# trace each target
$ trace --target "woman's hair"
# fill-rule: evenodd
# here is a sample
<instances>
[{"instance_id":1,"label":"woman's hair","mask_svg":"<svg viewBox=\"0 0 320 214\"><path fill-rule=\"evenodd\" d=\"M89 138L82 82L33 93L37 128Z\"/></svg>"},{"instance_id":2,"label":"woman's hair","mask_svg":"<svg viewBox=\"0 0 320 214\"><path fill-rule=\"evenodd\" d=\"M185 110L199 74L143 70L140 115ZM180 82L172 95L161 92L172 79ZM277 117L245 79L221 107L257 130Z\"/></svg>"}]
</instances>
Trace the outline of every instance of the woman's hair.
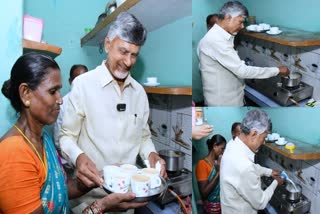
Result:
<instances>
[{"instance_id":1,"label":"woman's hair","mask_svg":"<svg viewBox=\"0 0 320 214\"><path fill-rule=\"evenodd\" d=\"M207 140L207 142L208 150L210 151L212 150L214 145L218 146L222 144L226 143L226 141L224 137L222 135L216 134L217 135L213 135L212 138Z\"/></svg>"},{"instance_id":2,"label":"woman's hair","mask_svg":"<svg viewBox=\"0 0 320 214\"><path fill-rule=\"evenodd\" d=\"M121 12L117 17L116 19L111 25L107 34L107 36L111 42L117 35L121 40L140 46L142 46L143 45L146 39L147 34L146 30L136 17L131 14L127 12Z\"/></svg>"},{"instance_id":3,"label":"woman's hair","mask_svg":"<svg viewBox=\"0 0 320 214\"><path fill-rule=\"evenodd\" d=\"M221 9L220 10L219 15L219 19L224 19L225 17L225 16L229 15L233 17L236 17L240 15L246 17L249 15L247 8L242 4L238 1L230 1L226 3L225 3Z\"/></svg>"},{"instance_id":4,"label":"woman's hair","mask_svg":"<svg viewBox=\"0 0 320 214\"><path fill-rule=\"evenodd\" d=\"M20 57L18 59L12 67L10 79L4 82L1 90L5 97L9 99L14 109L18 112L22 112L22 102L19 93L19 87L22 83L26 83L30 89L35 90L45 77L48 73L48 68L60 69L58 65L51 57L32 52L23 55Z\"/></svg>"}]
</instances>

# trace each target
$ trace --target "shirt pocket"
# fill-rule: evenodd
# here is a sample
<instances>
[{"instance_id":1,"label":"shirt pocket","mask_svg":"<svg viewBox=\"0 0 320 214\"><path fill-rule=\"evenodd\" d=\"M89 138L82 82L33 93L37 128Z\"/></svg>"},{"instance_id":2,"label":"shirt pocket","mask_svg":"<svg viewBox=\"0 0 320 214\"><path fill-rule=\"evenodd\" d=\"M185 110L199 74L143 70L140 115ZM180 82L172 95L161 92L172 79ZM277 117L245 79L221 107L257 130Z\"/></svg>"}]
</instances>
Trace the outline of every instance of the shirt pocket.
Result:
<instances>
[{"instance_id":1,"label":"shirt pocket","mask_svg":"<svg viewBox=\"0 0 320 214\"><path fill-rule=\"evenodd\" d=\"M123 133L126 138L125 140L130 144L140 144L142 141L142 136L143 122L143 118L138 116L137 114L129 114L127 120L127 124L124 124L125 128L125 132Z\"/></svg>"}]
</instances>

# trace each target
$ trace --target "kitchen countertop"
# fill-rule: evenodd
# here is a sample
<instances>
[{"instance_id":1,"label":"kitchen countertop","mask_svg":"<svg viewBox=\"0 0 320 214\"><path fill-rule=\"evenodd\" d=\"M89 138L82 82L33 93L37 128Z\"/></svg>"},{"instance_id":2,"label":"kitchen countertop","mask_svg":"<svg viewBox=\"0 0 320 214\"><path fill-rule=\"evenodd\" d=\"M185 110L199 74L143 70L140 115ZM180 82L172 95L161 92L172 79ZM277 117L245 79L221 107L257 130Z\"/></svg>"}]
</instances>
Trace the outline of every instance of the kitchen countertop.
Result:
<instances>
[{"instance_id":1,"label":"kitchen countertop","mask_svg":"<svg viewBox=\"0 0 320 214\"><path fill-rule=\"evenodd\" d=\"M261 107L281 107L281 105L280 105L264 95L251 87L247 85L246 84L245 91L245 96L247 97ZM305 106L309 99L312 99L310 98L300 101L299 102L301 106L301 107ZM293 106L295 105L290 105Z\"/></svg>"}]
</instances>

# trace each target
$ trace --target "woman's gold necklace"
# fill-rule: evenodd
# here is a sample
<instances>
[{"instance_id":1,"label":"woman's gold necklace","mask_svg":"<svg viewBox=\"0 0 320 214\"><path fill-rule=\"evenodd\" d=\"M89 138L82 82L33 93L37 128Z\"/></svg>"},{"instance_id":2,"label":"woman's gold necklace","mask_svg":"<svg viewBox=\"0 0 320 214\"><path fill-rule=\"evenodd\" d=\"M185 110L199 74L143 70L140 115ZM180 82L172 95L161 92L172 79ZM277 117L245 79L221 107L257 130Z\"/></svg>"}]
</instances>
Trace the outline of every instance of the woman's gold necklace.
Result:
<instances>
[{"instance_id":1,"label":"woman's gold necklace","mask_svg":"<svg viewBox=\"0 0 320 214\"><path fill-rule=\"evenodd\" d=\"M34 145L29 139L22 131L23 130L19 129L15 124L14 126L20 133L25 139L32 147L35 151L42 164L43 165L46 177L47 177L47 165L42 159L40 155ZM45 158L45 153L43 150L43 155Z\"/></svg>"}]
</instances>

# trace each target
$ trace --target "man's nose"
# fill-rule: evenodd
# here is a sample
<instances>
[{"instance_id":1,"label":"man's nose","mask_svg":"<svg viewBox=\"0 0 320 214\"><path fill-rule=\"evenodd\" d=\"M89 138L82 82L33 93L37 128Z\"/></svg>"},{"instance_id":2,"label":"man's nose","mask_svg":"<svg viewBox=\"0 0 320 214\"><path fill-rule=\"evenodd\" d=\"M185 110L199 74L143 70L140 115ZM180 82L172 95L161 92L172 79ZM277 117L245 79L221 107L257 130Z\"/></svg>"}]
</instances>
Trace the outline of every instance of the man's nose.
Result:
<instances>
[{"instance_id":1,"label":"man's nose","mask_svg":"<svg viewBox=\"0 0 320 214\"><path fill-rule=\"evenodd\" d=\"M126 55L124 62L127 67L131 67L132 64L131 57L129 54L127 57Z\"/></svg>"}]
</instances>

